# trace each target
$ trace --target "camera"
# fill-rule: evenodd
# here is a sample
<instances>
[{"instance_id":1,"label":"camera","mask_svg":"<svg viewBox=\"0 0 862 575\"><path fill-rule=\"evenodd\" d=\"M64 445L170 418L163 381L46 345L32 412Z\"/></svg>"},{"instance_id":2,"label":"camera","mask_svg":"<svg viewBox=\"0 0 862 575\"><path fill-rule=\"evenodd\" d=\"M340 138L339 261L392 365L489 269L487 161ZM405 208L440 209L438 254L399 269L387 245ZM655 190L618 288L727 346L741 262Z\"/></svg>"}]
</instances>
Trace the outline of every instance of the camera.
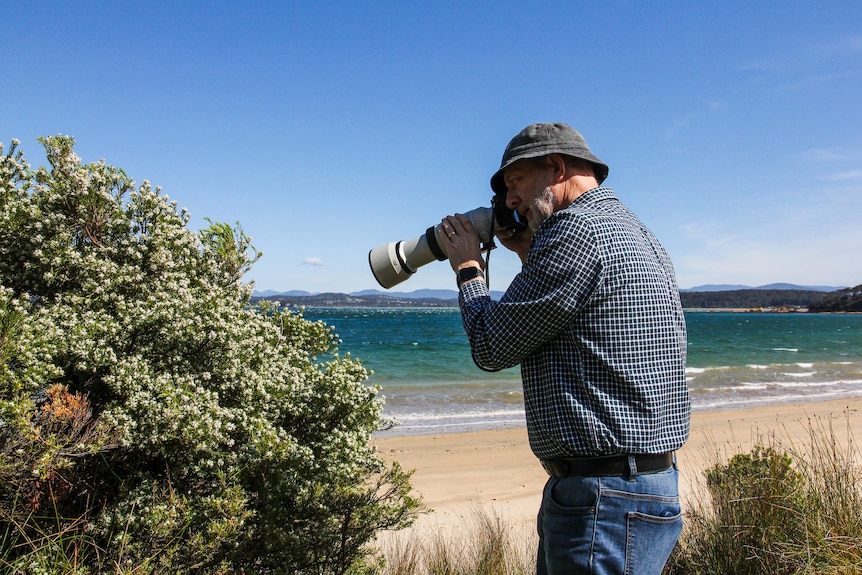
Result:
<instances>
[{"instance_id":1,"label":"camera","mask_svg":"<svg viewBox=\"0 0 862 575\"><path fill-rule=\"evenodd\" d=\"M444 247L437 240L436 231L440 224L428 228L424 234L410 240L393 242L376 247L369 252L369 263L374 277L381 286L388 289L406 280L416 272L418 268L433 261L445 261L448 257ZM493 235L499 231L509 231L515 234L524 229L526 225L514 210L506 208L504 196L495 196L491 202L492 207L480 207L462 214L468 217L483 246L483 250L493 249Z\"/></svg>"}]
</instances>

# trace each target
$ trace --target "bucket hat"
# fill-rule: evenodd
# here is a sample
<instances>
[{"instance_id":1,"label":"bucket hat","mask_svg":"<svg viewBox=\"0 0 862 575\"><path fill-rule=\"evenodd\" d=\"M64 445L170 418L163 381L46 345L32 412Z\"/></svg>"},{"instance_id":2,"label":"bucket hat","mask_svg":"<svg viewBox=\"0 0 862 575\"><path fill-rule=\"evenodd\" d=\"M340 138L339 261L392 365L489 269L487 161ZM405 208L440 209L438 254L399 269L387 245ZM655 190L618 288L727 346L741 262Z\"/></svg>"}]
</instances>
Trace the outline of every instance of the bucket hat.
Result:
<instances>
[{"instance_id":1,"label":"bucket hat","mask_svg":"<svg viewBox=\"0 0 862 575\"><path fill-rule=\"evenodd\" d=\"M497 194L505 194L507 190L504 182L503 171L512 164L523 159L536 158L556 153L574 157L590 162L594 168L597 181L600 185L606 178L610 168L595 156L591 151L582 135L565 123L537 123L526 127L511 140L505 149L499 170L493 175L490 182L492 190Z\"/></svg>"}]
</instances>

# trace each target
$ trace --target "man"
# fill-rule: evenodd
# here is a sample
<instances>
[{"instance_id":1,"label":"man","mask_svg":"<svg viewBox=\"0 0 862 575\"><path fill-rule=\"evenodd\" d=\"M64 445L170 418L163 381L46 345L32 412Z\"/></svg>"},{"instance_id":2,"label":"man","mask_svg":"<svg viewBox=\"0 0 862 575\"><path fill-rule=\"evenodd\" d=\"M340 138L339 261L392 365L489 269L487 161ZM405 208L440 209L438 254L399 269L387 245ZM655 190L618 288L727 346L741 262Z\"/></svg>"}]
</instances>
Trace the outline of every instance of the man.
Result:
<instances>
[{"instance_id":1,"label":"man","mask_svg":"<svg viewBox=\"0 0 862 575\"><path fill-rule=\"evenodd\" d=\"M474 361L480 368L493 371L521 365L527 428L531 448L549 474L538 518L540 545L537 563L538 574L611 573L660 574L682 527L674 452L687 440L691 408L685 378L686 330L672 263L658 241L608 187L601 187L609 167L593 155L582 136L566 124L533 124L514 137L505 150L499 170L491 178L492 191L529 224L524 232L498 234L499 241L522 258L522 268L498 303L491 300L484 281L480 242L467 217L446 216L437 233L458 276L459 302Z\"/></svg>"}]
</instances>

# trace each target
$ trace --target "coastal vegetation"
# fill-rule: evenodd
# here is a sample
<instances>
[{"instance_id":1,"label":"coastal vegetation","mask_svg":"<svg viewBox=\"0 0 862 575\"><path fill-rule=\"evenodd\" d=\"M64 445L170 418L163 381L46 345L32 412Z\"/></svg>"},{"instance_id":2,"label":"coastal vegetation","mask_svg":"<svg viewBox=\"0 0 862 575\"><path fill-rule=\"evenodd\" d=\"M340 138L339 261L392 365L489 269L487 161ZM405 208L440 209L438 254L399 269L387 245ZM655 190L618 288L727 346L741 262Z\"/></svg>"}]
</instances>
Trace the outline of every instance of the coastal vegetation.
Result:
<instances>
[{"instance_id":1,"label":"coastal vegetation","mask_svg":"<svg viewBox=\"0 0 862 575\"><path fill-rule=\"evenodd\" d=\"M727 461L717 463L705 472L705 490L687 513L686 528L666 571L670 575L702 574L783 575L858 573L862 570L862 469L859 454L852 436L841 442L836 430L820 421L810 421L808 438L782 438L776 435L766 438L749 453L736 454Z\"/></svg>"},{"instance_id":2,"label":"coastal vegetation","mask_svg":"<svg viewBox=\"0 0 862 575\"><path fill-rule=\"evenodd\" d=\"M422 504L411 495L410 474L383 460L369 442L372 433L388 426L376 388L365 383L369 372L348 354L340 357L333 329L272 304L250 305L252 287L241 280L259 255L239 226L213 223L198 233L186 227L191 216L145 181L138 187L122 170L100 162L84 165L73 151L74 139L59 136L41 139L50 166L32 170L15 140L6 152L0 144L0 573L31 574L281 573L327 575L373 573L379 568L369 546L378 530L409 526Z\"/></svg>"},{"instance_id":3,"label":"coastal vegetation","mask_svg":"<svg viewBox=\"0 0 862 575\"><path fill-rule=\"evenodd\" d=\"M847 312L862 313L862 284L853 287L835 291L825 294L822 298L810 304L809 311L814 312Z\"/></svg>"},{"instance_id":4,"label":"coastal vegetation","mask_svg":"<svg viewBox=\"0 0 862 575\"><path fill-rule=\"evenodd\" d=\"M862 462L852 437L842 442L834 428L810 421L808 438L771 436L762 439L750 452L737 454L708 468L701 479L702 488L685 514L683 533L664 571L666 575L775 575L852 574L862 572ZM529 575L534 573L536 538L513 530L493 510L477 508L469 532L447 537L445 533L417 533L384 549L386 564L385 575Z\"/></svg>"},{"instance_id":5,"label":"coastal vegetation","mask_svg":"<svg viewBox=\"0 0 862 575\"><path fill-rule=\"evenodd\" d=\"M772 309L805 309L813 302L823 297L824 292L811 290L777 289L741 289L737 290L702 292L680 292L680 298L684 308L689 309L732 309L749 310Z\"/></svg>"}]
</instances>

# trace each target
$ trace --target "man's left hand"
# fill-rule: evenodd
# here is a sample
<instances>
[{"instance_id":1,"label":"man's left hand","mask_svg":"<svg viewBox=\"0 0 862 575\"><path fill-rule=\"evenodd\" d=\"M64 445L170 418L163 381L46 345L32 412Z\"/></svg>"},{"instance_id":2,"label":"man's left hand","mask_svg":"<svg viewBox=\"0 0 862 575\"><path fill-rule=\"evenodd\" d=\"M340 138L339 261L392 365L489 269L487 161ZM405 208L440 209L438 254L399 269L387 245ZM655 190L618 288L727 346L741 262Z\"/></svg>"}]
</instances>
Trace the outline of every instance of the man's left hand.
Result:
<instances>
[{"instance_id":1,"label":"man's left hand","mask_svg":"<svg viewBox=\"0 0 862 575\"><path fill-rule=\"evenodd\" d=\"M484 271L481 255L481 242L469 219L461 214L444 217L441 225L438 229L438 240L445 249L452 269L456 272L463 268L473 266Z\"/></svg>"}]
</instances>

